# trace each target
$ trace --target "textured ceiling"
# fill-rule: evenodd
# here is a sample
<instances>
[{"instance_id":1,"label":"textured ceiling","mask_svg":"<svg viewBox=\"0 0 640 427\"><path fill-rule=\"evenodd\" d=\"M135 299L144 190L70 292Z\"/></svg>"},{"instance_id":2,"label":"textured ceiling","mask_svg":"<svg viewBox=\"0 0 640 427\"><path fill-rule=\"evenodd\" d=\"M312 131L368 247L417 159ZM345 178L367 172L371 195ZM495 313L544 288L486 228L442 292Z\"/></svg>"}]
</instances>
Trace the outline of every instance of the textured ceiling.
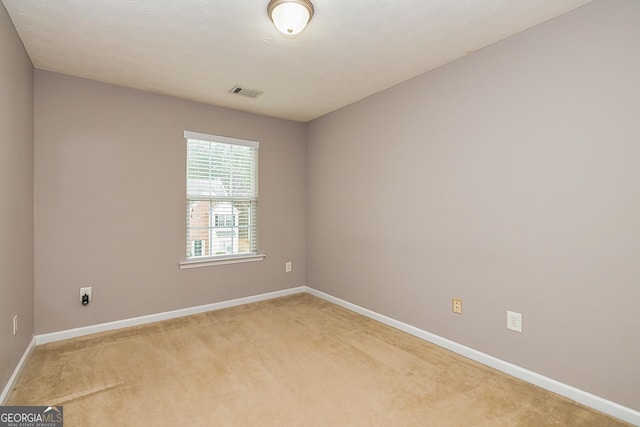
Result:
<instances>
[{"instance_id":1,"label":"textured ceiling","mask_svg":"<svg viewBox=\"0 0 640 427\"><path fill-rule=\"evenodd\" d=\"M260 114L305 122L387 88L587 3L592 0L313 0L315 14L307 29L294 38L281 35L270 22L266 12L267 0L2 0L34 64L38 68ZM228 91L235 85L260 90L263 94L254 99L231 95Z\"/></svg>"}]
</instances>

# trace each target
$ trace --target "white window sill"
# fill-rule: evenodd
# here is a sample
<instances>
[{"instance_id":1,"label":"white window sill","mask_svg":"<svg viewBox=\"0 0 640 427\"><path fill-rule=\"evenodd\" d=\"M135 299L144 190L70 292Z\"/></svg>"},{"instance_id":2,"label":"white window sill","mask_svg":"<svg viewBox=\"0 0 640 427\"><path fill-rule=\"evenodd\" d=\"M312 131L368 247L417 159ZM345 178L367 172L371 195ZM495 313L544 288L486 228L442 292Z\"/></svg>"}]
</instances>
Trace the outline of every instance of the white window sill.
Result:
<instances>
[{"instance_id":1,"label":"white window sill","mask_svg":"<svg viewBox=\"0 0 640 427\"><path fill-rule=\"evenodd\" d=\"M241 263L261 261L267 256L263 254L253 254L249 255L240 255L221 257L211 257L187 260L179 262L180 269L185 269L220 265Z\"/></svg>"}]
</instances>

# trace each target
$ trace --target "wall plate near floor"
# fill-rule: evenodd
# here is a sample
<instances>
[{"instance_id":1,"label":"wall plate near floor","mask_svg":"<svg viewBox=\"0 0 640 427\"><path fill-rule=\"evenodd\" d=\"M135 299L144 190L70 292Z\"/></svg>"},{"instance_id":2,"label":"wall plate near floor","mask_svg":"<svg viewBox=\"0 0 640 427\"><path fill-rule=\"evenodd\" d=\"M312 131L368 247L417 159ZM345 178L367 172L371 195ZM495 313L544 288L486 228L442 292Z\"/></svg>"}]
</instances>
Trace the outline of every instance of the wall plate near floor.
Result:
<instances>
[{"instance_id":1,"label":"wall plate near floor","mask_svg":"<svg viewBox=\"0 0 640 427\"><path fill-rule=\"evenodd\" d=\"M462 303L461 299L453 298L452 301L452 311L457 314L462 314Z\"/></svg>"},{"instance_id":2,"label":"wall plate near floor","mask_svg":"<svg viewBox=\"0 0 640 427\"><path fill-rule=\"evenodd\" d=\"M88 305L91 300L92 288L90 287L84 287L80 288L80 301L82 305Z\"/></svg>"},{"instance_id":3,"label":"wall plate near floor","mask_svg":"<svg viewBox=\"0 0 640 427\"><path fill-rule=\"evenodd\" d=\"M512 330L518 332L522 332L522 317L521 313L507 311L507 329Z\"/></svg>"}]
</instances>

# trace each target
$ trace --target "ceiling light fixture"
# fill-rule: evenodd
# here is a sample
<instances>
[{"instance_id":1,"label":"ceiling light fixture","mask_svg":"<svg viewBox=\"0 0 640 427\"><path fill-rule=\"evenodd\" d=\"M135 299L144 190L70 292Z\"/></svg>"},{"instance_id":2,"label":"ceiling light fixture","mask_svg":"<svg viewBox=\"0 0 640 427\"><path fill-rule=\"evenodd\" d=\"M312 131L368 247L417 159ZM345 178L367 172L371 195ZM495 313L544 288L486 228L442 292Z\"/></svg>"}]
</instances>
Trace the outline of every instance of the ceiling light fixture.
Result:
<instances>
[{"instance_id":1,"label":"ceiling light fixture","mask_svg":"<svg viewBox=\"0 0 640 427\"><path fill-rule=\"evenodd\" d=\"M314 13L314 8L312 4L309 0L271 0L268 5L267 10L269 16L277 29L284 34L289 35L294 35L304 30Z\"/></svg>"}]
</instances>

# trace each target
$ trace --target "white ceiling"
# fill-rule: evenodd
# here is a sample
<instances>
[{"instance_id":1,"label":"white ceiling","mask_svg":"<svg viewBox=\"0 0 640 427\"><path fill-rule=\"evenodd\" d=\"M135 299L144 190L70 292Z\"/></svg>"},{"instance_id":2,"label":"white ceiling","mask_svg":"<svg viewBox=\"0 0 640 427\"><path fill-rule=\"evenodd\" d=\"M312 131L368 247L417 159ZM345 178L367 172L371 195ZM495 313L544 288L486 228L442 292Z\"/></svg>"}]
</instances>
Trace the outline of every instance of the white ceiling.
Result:
<instances>
[{"instance_id":1,"label":"white ceiling","mask_svg":"<svg viewBox=\"0 0 640 427\"><path fill-rule=\"evenodd\" d=\"M313 0L315 14L307 29L293 39L278 33L266 14L267 0L2 0L34 64L38 68L255 113L305 122L380 91L587 3L592 0ZM264 94L253 100L228 93L234 85L261 90Z\"/></svg>"}]
</instances>

